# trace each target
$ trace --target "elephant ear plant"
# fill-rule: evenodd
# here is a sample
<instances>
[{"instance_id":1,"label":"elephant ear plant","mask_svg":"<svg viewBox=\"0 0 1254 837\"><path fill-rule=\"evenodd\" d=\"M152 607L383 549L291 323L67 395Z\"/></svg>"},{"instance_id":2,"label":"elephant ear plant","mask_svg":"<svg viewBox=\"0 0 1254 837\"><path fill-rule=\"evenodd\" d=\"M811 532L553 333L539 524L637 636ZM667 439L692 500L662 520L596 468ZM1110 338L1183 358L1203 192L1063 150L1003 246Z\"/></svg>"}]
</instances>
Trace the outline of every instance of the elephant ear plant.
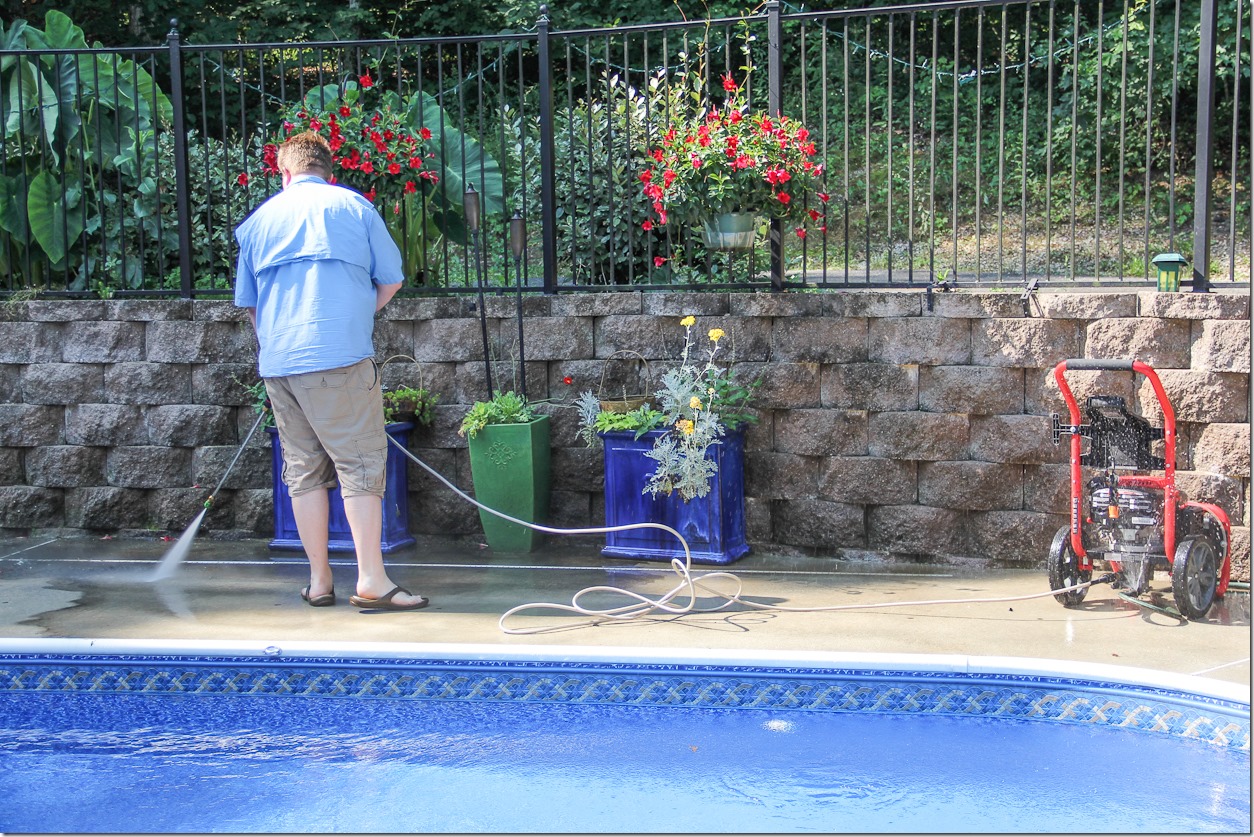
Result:
<instances>
[{"instance_id":1,"label":"elephant ear plant","mask_svg":"<svg viewBox=\"0 0 1254 837\"><path fill-rule=\"evenodd\" d=\"M119 179L125 189L155 191L156 133L172 120L172 105L149 73L135 62L102 52L71 54L43 50L88 50L84 34L64 13L49 9L42 31L22 19L0 24L0 50L31 50L29 54L6 54L0 61L0 126L5 150L0 178L0 228L8 234L8 246L0 251L0 272L19 265L37 275L27 276L30 286L45 283L44 269L78 273L71 287L85 283L85 270L75 246L84 234L94 234L111 223L120 224L121 207L116 187L106 190L102 179L107 174Z\"/></svg>"}]
</instances>

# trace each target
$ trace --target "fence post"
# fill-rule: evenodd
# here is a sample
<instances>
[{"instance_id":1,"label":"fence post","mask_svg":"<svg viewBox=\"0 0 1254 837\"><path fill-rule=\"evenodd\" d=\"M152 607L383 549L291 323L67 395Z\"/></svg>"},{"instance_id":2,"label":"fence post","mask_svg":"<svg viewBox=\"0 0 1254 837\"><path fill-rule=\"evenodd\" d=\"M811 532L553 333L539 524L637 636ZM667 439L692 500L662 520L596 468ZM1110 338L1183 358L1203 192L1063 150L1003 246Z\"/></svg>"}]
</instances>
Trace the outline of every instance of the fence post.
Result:
<instances>
[{"instance_id":1,"label":"fence post","mask_svg":"<svg viewBox=\"0 0 1254 837\"><path fill-rule=\"evenodd\" d=\"M170 97L172 105L176 192L175 197L179 243L179 262L181 297L193 298L191 251L191 226L188 178L187 139L185 121L180 39L177 19L171 19L168 40L170 55Z\"/></svg>"},{"instance_id":2,"label":"fence post","mask_svg":"<svg viewBox=\"0 0 1254 837\"><path fill-rule=\"evenodd\" d=\"M781 50L782 42L782 25L780 0L768 0L766 7L768 22L768 110L772 116L777 116L781 113L783 104L782 90L783 80L783 70ZM772 218L769 224L770 254L770 276L771 290L775 292L782 291L784 286L783 222L779 219Z\"/></svg>"},{"instance_id":3,"label":"fence post","mask_svg":"<svg viewBox=\"0 0 1254 837\"><path fill-rule=\"evenodd\" d=\"M544 292L550 294L556 292L557 245L555 215L556 210L554 137L551 59L550 54L548 5L541 4L537 26L538 37L540 146L542 245L542 271Z\"/></svg>"},{"instance_id":4,"label":"fence post","mask_svg":"<svg viewBox=\"0 0 1254 837\"><path fill-rule=\"evenodd\" d=\"M1213 132L1217 18L1219 0L1201 0L1200 41L1198 64L1198 92L1194 215L1193 292L1210 292L1211 284L1208 279L1211 238L1211 211L1213 192L1213 163L1214 143Z\"/></svg>"}]
</instances>

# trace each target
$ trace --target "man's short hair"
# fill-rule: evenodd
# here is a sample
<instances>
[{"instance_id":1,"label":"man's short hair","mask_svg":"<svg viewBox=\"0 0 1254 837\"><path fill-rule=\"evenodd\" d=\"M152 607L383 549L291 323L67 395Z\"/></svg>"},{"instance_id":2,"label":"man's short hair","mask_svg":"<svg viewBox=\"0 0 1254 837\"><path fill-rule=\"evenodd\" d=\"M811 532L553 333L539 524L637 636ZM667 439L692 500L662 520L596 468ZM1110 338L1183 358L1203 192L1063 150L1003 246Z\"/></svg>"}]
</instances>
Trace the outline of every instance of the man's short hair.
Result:
<instances>
[{"instance_id":1,"label":"man's short hair","mask_svg":"<svg viewBox=\"0 0 1254 837\"><path fill-rule=\"evenodd\" d=\"M278 148L277 163L281 169L286 169L294 174L307 172L319 174L325 179L331 176L333 169L332 152L326 139L319 134L311 131L305 131L289 138Z\"/></svg>"}]
</instances>

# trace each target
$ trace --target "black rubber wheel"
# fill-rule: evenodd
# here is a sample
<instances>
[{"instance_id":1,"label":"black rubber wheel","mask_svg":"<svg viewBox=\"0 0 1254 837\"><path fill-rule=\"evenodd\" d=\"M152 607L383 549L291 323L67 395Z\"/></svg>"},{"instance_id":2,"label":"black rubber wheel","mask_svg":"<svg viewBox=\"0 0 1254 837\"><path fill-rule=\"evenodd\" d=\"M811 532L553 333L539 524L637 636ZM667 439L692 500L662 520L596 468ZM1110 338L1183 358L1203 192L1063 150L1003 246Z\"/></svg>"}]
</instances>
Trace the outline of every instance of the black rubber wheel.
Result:
<instances>
[{"instance_id":1,"label":"black rubber wheel","mask_svg":"<svg viewBox=\"0 0 1254 837\"><path fill-rule=\"evenodd\" d=\"M1079 561L1071 545L1069 526L1063 526L1058 530L1051 544L1048 562L1048 576L1051 589L1056 590L1067 588L1091 580L1091 570L1080 570ZM1055 599L1068 608L1077 606L1084 600L1089 588L1086 588L1055 594Z\"/></svg>"},{"instance_id":2,"label":"black rubber wheel","mask_svg":"<svg viewBox=\"0 0 1254 837\"><path fill-rule=\"evenodd\" d=\"M1219 559L1219 548L1212 538L1205 535L1184 538L1176 549L1171 571L1173 594L1176 605L1182 615L1191 620L1198 620L1204 618L1214 600L1218 581Z\"/></svg>"}]
</instances>

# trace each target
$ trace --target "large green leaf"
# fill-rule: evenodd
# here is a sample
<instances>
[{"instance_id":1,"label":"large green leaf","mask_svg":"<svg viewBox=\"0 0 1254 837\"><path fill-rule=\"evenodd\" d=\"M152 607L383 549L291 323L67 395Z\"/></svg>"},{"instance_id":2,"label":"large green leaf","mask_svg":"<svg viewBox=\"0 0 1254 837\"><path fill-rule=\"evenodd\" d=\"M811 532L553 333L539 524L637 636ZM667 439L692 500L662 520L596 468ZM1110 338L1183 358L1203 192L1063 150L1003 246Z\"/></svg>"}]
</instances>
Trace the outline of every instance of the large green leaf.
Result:
<instances>
[{"instance_id":1,"label":"large green leaf","mask_svg":"<svg viewBox=\"0 0 1254 837\"><path fill-rule=\"evenodd\" d=\"M79 202L76 190L63 191L57 177L47 171L40 171L31 182L27 200L27 215L31 232L53 264L61 263L82 232L82 213L73 211Z\"/></svg>"},{"instance_id":2,"label":"large green leaf","mask_svg":"<svg viewBox=\"0 0 1254 837\"><path fill-rule=\"evenodd\" d=\"M14 21L11 27L6 28L3 20L0 20L0 50L18 50L26 48L26 37L27 21L19 19ZM8 54L0 57L0 72L7 72L18 59L16 55Z\"/></svg>"},{"instance_id":3,"label":"large green leaf","mask_svg":"<svg viewBox=\"0 0 1254 837\"><path fill-rule=\"evenodd\" d=\"M26 191L23 187L23 177L11 177L0 174L0 227L23 244L29 243L29 228L27 220L26 199Z\"/></svg>"},{"instance_id":4,"label":"large green leaf","mask_svg":"<svg viewBox=\"0 0 1254 837\"><path fill-rule=\"evenodd\" d=\"M83 30L74 24L68 16L61 12L51 8L45 15L43 38L47 48L56 49L87 49L88 45L85 39Z\"/></svg>"},{"instance_id":5,"label":"large green leaf","mask_svg":"<svg viewBox=\"0 0 1254 837\"><path fill-rule=\"evenodd\" d=\"M410 100L406 116L414 130L424 127L433 133L426 147L436 155L427 166L441 176L434 190L432 201L440 229L451 241L463 245L468 242L467 232L459 214L464 192L471 183L479 193L484 217L505 212L502 174L498 162L488 154L477 140L456 128L448 115L435 98L424 92L420 92Z\"/></svg>"},{"instance_id":6,"label":"large green leaf","mask_svg":"<svg viewBox=\"0 0 1254 837\"><path fill-rule=\"evenodd\" d=\"M24 59L18 62L10 80L5 106L7 117L5 127L6 137L12 139L24 136L29 140L35 133L42 133L53 154L54 162L60 163L56 152L55 138L59 113L59 105L55 88L43 77L37 64Z\"/></svg>"}]
</instances>

